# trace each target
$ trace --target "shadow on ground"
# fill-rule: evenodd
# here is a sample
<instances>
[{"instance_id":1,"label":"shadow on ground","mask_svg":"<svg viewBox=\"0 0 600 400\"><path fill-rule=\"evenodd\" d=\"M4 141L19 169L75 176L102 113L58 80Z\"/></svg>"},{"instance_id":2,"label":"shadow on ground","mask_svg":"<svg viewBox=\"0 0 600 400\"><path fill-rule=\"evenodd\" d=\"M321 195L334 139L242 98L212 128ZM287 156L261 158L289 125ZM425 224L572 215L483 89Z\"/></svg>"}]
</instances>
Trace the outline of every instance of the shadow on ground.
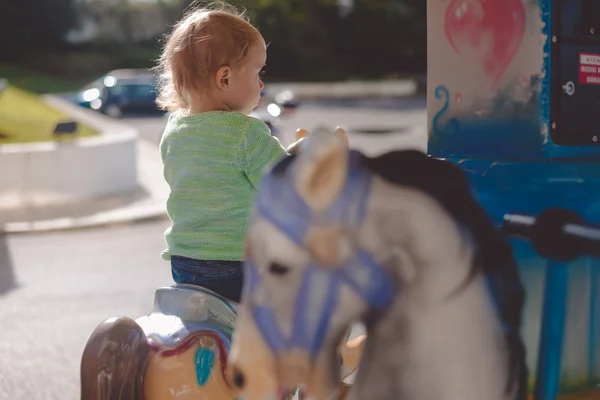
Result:
<instances>
[{"instance_id":1,"label":"shadow on ground","mask_svg":"<svg viewBox=\"0 0 600 400\"><path fill-rule=\"evenodd\" d=\"M4 234L0 234L0 296L6 293L15 287L16 285L15 277L13 271L13 264L11 256L8 247L7 239L9 238Z\"/></svg>"}]
</instances>

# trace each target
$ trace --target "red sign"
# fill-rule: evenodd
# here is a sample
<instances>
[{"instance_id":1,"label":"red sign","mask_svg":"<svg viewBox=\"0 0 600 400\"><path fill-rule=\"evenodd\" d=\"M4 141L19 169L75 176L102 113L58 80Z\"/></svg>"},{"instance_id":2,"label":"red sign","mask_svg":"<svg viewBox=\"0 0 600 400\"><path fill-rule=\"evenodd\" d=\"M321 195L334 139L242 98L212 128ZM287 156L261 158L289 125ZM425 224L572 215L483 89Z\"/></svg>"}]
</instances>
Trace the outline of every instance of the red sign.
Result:
<instances>
[{"instance_id":1,"label":"red sign","mask_svg":"<svg viewBox=\"0 0 600 400\"><path fill-rule=\"evenodd\" d=\"M600 54L584 53L579 53L579 84L600 84Z\"/></svg>"}]
</instances>

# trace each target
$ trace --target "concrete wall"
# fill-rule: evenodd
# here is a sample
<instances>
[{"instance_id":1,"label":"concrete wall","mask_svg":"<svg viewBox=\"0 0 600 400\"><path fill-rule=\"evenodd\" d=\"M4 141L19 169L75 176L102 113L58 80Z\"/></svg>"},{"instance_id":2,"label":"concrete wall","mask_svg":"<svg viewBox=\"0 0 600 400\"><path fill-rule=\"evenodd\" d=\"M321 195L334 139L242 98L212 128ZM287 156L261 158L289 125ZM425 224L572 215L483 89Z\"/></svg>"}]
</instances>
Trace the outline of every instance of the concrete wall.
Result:
<instances>
[{"instance_id":1,"label":"concrete wall","mask_svg":"<svg viewBox=\"0 0 600 400\"><path fill-rule=\"evenodd\" d=\"M136 150L137 133L134 129L93 112L76 107L55 98L46 98L47 102L72 116L74 120L84 123L101 132L100 136L61 143L55 142L4 145L0 147L0 206L7 208L28 205L40 205L79 200L92 197L133 191L137 187Z\"/></svg>"}]
</instances>

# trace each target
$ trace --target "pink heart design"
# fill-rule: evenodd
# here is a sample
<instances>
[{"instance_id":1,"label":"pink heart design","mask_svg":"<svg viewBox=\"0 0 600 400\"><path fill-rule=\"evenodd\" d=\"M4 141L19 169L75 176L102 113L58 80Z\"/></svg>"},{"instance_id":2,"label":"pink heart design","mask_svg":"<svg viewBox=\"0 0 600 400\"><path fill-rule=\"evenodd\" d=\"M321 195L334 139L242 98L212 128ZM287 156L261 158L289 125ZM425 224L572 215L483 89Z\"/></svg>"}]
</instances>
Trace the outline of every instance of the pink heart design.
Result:
<instances>
[{"instance_id":1,"label":"pink heart design","mask_svg":"<svg viewBox=\"0 0 600 400\"><path fill-rule=\"evenodd\" d=\"M446 11L444 28L446 36L454 50L459 54L461 48L469 47L476 51L479 56L482 68L492 80L492 87L496 88L499 80L509 66L522 42L525 30L525 9L521 0L452 0Z\"/></svg>"}]
</instances>

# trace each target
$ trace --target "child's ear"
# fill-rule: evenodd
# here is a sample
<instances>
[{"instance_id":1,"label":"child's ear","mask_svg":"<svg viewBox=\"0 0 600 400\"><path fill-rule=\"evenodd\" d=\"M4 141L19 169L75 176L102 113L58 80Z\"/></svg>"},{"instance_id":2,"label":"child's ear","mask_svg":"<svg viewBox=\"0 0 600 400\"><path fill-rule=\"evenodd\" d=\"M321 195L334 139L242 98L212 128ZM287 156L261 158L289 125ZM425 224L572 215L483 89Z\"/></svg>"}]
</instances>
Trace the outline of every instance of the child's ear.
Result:
<instances>
[{"instance_id":1,"label":"child's ear","mask_svg":"<svg viewBox=\"0 0 600 400\"><path fill-rule=\"evenodd\" d=\"M231 71L229 66L224 66L220 67L215 76L216 82L217 87L221 90L226 90L229 86L229 81L230 73Z\"/></svg>"}]
</instances>

